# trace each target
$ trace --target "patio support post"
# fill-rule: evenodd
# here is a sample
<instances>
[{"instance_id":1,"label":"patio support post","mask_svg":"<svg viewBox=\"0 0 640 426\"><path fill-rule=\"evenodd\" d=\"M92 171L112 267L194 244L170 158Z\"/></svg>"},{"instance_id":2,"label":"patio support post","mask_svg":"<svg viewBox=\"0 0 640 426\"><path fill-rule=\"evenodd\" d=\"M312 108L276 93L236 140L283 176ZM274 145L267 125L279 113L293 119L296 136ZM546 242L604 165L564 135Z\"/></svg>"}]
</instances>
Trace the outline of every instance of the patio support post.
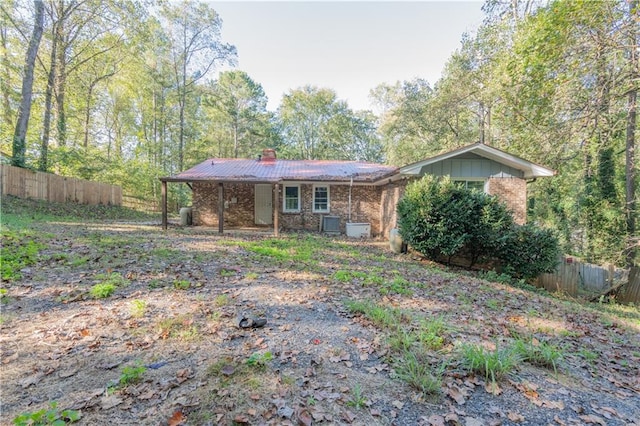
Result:
<instances>
[{"instance_id":1,"label":"patio support post","mask_svg":"<svg viewBox=\"0 0 640 426\"><path fill-rule=\"evenodd\" d=\"M162 227L165 231L166 230L168 226L167 213L167 182L162 180L161 185L161 196L162 218Z\"/></svg>"},{"instance_id":2,"label":"patio support post","mask_svg":"<svg viewBox=\"0 0 640 426\"><path fill-rule=\"evenodd\" d=\"M274 186L274 193L273 212L273 216L274 236L277 237L279 236L279 185L277 182Z\"/></svg>"},{"instance_id":3,"label":"patio support post","mask_svg":"<svg viewBox=\"0 0 640 426\"><path fill-rule=\"evenodd\" d=\"M223 235L224 227L224 187L222 182L219 182L218 187L218 232Z\"/></svg>"}]
</instances>

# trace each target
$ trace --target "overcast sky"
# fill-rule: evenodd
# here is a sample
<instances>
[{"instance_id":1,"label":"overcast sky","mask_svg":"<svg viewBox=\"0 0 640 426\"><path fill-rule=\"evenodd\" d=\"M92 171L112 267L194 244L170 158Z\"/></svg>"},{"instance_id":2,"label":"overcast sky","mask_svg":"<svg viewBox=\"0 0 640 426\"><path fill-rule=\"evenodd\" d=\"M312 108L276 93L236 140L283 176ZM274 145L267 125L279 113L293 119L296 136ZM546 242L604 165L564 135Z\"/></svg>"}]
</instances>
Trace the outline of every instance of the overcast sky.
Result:
<instances>
[{"instance_id":1,"label":"overcast sky","mask_svg":"<svg viewBox=\"0 0 640 426\"><path fill-rule=\"evenodd\" d=\"M247 72L252 79L262 85L269 99L269 110L276 110L284 93L307 84L335 89L340 99L347 100L352 109L371 109L368 97L370 89L383 82L392 83L417 77L424 78L432 85L439 79L444 66L451 53L460 47L462 33L476 31L482 20L481 1L440 1L402 2L352 1L317 2L297 1L279 2L253 1L224 1L210 3L223 19L222 34L223 40L236 46L238 51L238 69Z\"/></svg>"}]
</instances>

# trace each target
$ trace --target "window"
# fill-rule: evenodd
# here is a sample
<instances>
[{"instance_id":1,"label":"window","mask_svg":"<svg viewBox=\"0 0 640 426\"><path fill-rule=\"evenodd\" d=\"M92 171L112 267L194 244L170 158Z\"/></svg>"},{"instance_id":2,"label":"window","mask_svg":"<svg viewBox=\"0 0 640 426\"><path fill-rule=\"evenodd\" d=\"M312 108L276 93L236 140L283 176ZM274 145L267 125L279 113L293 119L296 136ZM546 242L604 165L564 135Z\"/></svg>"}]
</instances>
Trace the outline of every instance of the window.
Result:
<instances>
[{"instance_id":1,"label":"window","mask_svg":"<svg viewBox=\"0 0 640 426\"><path fill-rule=\"evenodd\" d=\"M300 212L300 189L299 185L284 185L283 210L285 212Z\"/></svg>"},{"instance_id":2,"label":"window","mask_svg":"<svg viewBox=\"0 0 640 426\"><path fill-rule=\"evenodd\" d=\"M329 212L329 186L321 185L317 185L313 187L313 205L312 212Z\"/></svg>"},{"instance_id":3,"label":"window","mask_svg":"<svg viewBox=\"0 0 640 426\"><path fill-rule=\"evenodd\" d=\"M455 180L454 183L455 183L466 189L472 190L476 190L481 192L485 192L485 184L484 180Z\"/></svg>"}]
</instances>

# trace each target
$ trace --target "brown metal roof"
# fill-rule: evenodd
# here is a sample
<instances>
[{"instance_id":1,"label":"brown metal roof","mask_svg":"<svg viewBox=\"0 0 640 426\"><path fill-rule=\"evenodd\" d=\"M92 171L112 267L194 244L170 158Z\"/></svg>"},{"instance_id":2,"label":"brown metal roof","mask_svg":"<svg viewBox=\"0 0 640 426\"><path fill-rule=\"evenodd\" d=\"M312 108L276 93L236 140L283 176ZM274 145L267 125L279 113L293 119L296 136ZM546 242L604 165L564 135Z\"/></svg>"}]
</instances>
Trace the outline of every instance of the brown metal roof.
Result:
<instances>
[{"instance_id":1,"label":"brown metal roof","mask_svg":"<svg viewBox=\"0 0 640 426\"><path fill-rule=\"evenodd\" d=\"M289 160L261 161L254 159L226 159L214 158L205 161L183 172L173 176L161 178L162 181L177 182L206 181L268 182L293 181L323 181L350 182L351 178L357 183L373 183L396 173L399 168L380 164L351 161L299 160Z\"/></svg>"}]
</instances>

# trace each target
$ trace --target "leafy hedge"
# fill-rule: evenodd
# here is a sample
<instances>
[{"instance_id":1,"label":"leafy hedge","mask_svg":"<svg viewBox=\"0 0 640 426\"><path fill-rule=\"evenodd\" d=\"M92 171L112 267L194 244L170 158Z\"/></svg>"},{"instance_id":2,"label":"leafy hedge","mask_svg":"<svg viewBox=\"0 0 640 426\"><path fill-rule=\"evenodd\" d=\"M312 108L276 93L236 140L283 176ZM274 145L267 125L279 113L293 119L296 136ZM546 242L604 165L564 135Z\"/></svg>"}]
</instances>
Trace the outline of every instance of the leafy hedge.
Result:
<instances>
[{"instance_id":1,"label":"leafy hedge","mask_svg":"<svg viewBox=\"0 0 640 426\"><path fill-rule=\"evenodd\" d=\"M439 178L426 176L420 180L410 183L398 205L398 225L401 236L408 244L428 258L435 260L446 258L449 262L454 255L468 258L472 265L481 260L499 260L504 271L514 276L528 279L555 268L559 251L558 242L552 232L529 225L520 226L515 224L511 213L497 197L488 195L481 192L464 189L447 178Z\"/></svg>"}]
</instances>

